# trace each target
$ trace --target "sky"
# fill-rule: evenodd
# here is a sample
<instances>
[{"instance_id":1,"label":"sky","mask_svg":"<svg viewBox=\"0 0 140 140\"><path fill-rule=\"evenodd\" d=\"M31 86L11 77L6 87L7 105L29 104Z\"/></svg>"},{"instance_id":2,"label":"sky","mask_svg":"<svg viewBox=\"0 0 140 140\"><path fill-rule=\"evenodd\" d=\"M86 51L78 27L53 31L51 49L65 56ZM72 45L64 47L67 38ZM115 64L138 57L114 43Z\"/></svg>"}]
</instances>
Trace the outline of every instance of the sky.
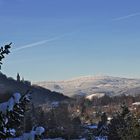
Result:
<instances>
[{"instance_id":1,"label":"sky","mask_svg":"<svg viewBox=\"0 0 140 140\"><path fill-rule=\"evenodd\" d=\"M16 77L17 72L27 80L36 81L62 80L75 77L91 75L108 75L122 77L140 78L140 7L140 0L0 0L0 44L1 46L11 42L13 43L10 55L5 58L1 71L10 77Z\"/></svg>"}]
</instances>

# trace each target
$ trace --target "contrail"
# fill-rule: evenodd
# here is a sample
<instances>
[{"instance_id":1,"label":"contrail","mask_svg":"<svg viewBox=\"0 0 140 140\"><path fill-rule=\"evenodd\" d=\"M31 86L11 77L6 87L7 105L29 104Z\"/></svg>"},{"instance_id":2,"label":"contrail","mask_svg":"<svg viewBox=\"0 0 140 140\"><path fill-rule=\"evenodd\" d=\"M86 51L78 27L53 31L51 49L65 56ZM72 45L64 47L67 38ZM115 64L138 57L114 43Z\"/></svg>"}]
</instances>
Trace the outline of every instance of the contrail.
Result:
<instances>
[{"instance_id":1,"label":"contrail","mask_svg":"<svg viewBox=\"0 0 140 140\"><path fill-rule=\"evenodd\" d=\"M52 38L54 39L51 39L40 41L33 43L25 45L15 49L13 49L14 52L19 51L25 49L31 48L36 46L44 44L51 41L55 40L57 38Z\"/></svg>"},{"instance_id":2,"label":"contrail","mask_svg":"<svg viewBox=\"0 0 140 140\"><path fill-rule=\"evenodd\" d=\"M61 38L67 35L69 35L73 33L73 32L65 34L64 34L56 37L45 40L40 41L33 43L22 46L18 48L13 49L13 52L21 51L21 50L30 48L35 47L39 45L45 44L45 43L53 41Z\"/></svg>"},{"instance_id":3,"label":"contrail","mask_svg":"<svg viewBox=\"0 0 140 140\"><path fill-rule=\"evenodd\" d=\"M132 17L139 16L140 16L140 12L136 13L130 14L129 15L123 16L116 18L113 19L113 21L118 21L128 19Z\"/></svg>"},{"instance_id":4,"label":"contrail","mask_svg":"<svg viewBox=\"0 0 140 140\"><path fill-rule=\"evenodd\" d=\"M40 41L33 43L25 45L15 49L13 49L14 52L19 51L21 50L30 48L35 47L39 45L46 44L44 43L50 42L54 40L56 40L61 37L54 37L56 38L52 38L47 40Z\"/></svg>"}]
</instances>

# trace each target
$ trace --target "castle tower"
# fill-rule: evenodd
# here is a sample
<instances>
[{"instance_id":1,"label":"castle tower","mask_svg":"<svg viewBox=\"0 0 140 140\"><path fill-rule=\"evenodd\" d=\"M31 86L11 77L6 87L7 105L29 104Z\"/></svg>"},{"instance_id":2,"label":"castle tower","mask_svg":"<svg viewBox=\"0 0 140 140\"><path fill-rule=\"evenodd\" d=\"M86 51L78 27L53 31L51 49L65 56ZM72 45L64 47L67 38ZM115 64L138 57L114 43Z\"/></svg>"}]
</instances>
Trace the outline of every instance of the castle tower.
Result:
<instances>
[{"instance_id":1,"label":"castle tower","mask_svg":"<svg viewBox=\"0 0 140 140\"><path fill-rule=\"evenodd\" d=\"M17 75L17 81L20 82L20 76L18 72Z\"/></svg>"}]
</instances>

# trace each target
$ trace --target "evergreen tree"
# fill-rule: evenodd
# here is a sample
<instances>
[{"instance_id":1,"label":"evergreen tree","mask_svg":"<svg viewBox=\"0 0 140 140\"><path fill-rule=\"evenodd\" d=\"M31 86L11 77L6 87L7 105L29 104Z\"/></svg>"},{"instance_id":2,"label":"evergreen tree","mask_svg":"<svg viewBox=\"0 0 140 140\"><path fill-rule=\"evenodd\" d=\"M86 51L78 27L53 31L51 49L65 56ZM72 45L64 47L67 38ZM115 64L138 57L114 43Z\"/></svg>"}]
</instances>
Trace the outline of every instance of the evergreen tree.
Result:
<instances>
[{"instance_id":1,"label":"evergreen tree","mask_svg":"<svg viewBox=\"0 0 140 140\"><path fill-rule=\"evenodd\" d=\"M99 121L98 126L98 131L97 135L100 136L106 136L108 133L107 118L107 116L105 112L103 113L102 113L101 117L101 121Z\"/></svg>"},{"instance_id":2,"label":"evergreen tree","mask_svg":"<svg viewBox=\"0 0 140 140\"><path fill-rule=\"evenodd\" d=\"M108 136L108 140L140 140L140 124L138 120L133 113L131 113L127 106L124 103L121 107L120 111L114 113L112 120L111 119L110 123L107 123L107 117L105 113L102 114L101 119L101 120L98 125L98 129L97 136Z\"/></svg>"},{"instance_id":3,"label":"evergreen tree","mask_svg":"<svg viewBox=\"0 0 140 140\"><path fill-rule=\"evenodd\" d=\"M6 114L3 114L1 111L0 116L0 138L7 138L13 136L15 136L17 132L18 129L20 129L21 124L23 120L25 112L27 108L27 105L30 101L30 96L31 92L29 91L24 95L22 96L18 104L17 102L14 106L13 110L12 111L8 111L8 109Z\"/></svg>"},{"instance_id":4,"label":"evergreen tree","mask_svg":"<svg viewBox=\"0 0 140 140\"><path fill-rule=\"evenodd\" d=\"M7 138L13 136L15 136L16 132L16 130L20 128L20 125L24 117L25 112L27 108L27 105L30 101L30 96L31 92L30 91L26 91L28 92L24 94L26 95L24 95L20 98L19 102L14 102L15 97L10 98L12 102L11 101L9 105L8 102L5 102L5 105L7 105L7 107L6 113L5 113L1 111L0 114L0 138ZM11 44L13 43L8 44L10 45L5 45L5 46L0 48L0 68L1 70L2 61L5 57L6 54L7 56L10 52L9 49L11 48ZM10 107L11 104L12 107ZM8 109L9 107L11 108L9 109Z\"/></svg>"},{"instance_id":5,"label":"evergreen tree","mask_svg":"<svg viewBox=\"0 0 140 140\"><path fill-rule=\"evenodd\" d=\"M129 111L128 107L124 104L121 107L121 111L116 113L108 126L109 130L109 136L108 134L109 140L137 140L139 140L140 138L140 125L137 118Z\"/></svg>"},{"instance_id":6,"label":"evergreen tree","mask_svg":"<svg viewBox=\"0 0 140 140\"><path fill-rule=\"evenodd\" d=\"M0 68L1 70L2 61L5 57L5 55L7 55L11 52L8 50L12 47L11 46L12 43L11 43L7 45L5 45L5 46L0 48Z\"/></svg>"}]
</instances>

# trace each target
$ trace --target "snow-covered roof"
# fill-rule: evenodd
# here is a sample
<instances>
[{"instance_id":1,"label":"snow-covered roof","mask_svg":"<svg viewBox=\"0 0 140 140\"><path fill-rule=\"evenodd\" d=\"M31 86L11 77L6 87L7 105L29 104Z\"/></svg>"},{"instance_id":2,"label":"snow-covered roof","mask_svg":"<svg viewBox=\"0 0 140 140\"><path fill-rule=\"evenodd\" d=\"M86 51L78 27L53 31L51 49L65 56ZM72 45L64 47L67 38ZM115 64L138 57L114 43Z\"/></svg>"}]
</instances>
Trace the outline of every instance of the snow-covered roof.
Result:
<instances>
[{"instance_id":1,"label":"snow-covered roof","mask_svg":"<svg viewBox=\"0 0 140 140\"><path fill-rule=\"evenodd\" d=\"M132 105L138 105L136 106L140 105L140 102L134 102L136 103L132 103Z\"/></svg>"}]
</instances>

